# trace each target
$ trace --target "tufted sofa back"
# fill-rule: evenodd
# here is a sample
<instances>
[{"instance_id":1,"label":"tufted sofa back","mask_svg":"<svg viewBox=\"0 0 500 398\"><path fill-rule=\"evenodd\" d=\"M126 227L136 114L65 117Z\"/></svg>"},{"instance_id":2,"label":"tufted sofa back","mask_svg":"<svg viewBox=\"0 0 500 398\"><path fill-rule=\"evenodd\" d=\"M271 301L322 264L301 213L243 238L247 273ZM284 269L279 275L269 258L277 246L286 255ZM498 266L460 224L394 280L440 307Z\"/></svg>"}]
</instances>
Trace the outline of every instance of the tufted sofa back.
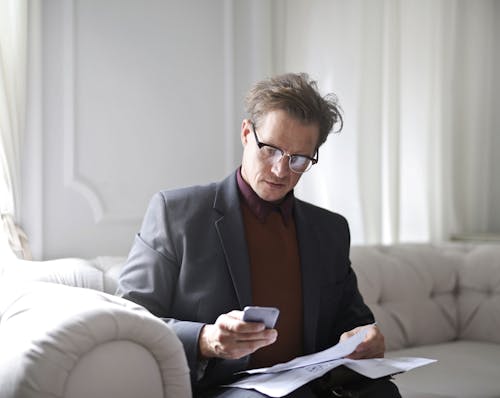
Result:
<instances>
[{"instance_id":1,"label":"tufted sofa back","mask_svg":"<svg viewBox=\"0 0 500 398\"><path fill-rule=\"evenodd\" d=\"M360 290L373 312L382 331L386 337L387 349L393 350L416 346L441 343L459 339L487 341L500 343L500 335L496 332L500 326L496 308L500 308L500 245L443 244L439 245L423 244L409 244L386 246L354 246L351 250L351 260L357 275Z\"/></svg>"},{"instance_id":2,"label":"tufted sofa back","mask_svg":"<svg viewBox=\"0 0 500 398\"><path fill-rule=\"evenodd\" d=\"M17 260L14 262L0 265L0 282L11 284L17 282L24 282L37 281L57 283L64 285L88 288L111 294L115 294L117 286L117 280L121 269L126 259L125 257L102 256L89 260L77 258L63 258L54 260L40 261L31 261Z\"/></svg>"},{"instance_id":3,"label":"tufted sofa back","mask_svg":"<svg viewBox=\"0 0 500 398\"><path fill-rule=\"evenodd\" d=\"M373 311L378 324L386 337L387 350L392 350L428 344L434 344L461 339L495 342L500 343L500 320L498 316L500 305L500 245L473 244L451 244L416 244L381 246L353 246L351 250L351 261L358 277L359 288L366 302ZM91 260L70 258L38 262L21 261L0 267L0 282L15 279L27 281L44 281L89 288L115 294L119 272L125 261L125 257L98 257Z\"/></svg>"}]
</instances>

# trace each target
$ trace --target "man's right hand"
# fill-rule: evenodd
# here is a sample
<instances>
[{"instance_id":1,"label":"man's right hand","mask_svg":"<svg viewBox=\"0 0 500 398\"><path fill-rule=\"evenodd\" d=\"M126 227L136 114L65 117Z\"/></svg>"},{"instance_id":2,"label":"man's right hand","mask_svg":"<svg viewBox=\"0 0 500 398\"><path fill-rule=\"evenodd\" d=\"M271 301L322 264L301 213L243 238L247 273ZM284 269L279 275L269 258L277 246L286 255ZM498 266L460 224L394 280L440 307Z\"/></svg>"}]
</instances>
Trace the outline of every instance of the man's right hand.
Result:
<instances>
[{"instance_id":1,"label":"man's right hand","mask_svg":"<svg viewBox=\"0 0 500 398\"><path fill-rule=\"evenodd\" d=\"M238 359L250 354L263 347L271 344L275 342L277 337L277 333L276 329L266 329L264 323L254 322L244 322L242 319L243 312L235 310L219 316L214 324L208 324L203 327L200 334L199 345L201 356L205 358L211 358L215 357L227 359Z\"/></svg>"}]
</instances>

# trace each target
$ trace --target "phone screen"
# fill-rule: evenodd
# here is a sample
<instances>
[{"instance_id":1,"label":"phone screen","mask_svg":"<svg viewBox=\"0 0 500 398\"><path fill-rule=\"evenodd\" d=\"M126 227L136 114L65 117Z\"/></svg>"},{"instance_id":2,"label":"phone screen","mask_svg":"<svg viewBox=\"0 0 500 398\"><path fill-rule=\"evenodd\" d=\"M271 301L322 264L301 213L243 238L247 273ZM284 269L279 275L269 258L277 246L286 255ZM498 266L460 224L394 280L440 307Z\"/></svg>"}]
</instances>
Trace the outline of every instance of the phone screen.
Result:
<instances>
[{"instance_id":1,"label":"phone screen","mask_svg":"<svg viewBox=\"0 0 500 398\"><path fill-rule=\"evenodd\" d=\"M243 315L243 320L247 322L261 322L265 324L267 328L274 328L279 315L279 309L272 307L249 306L244 308Z\"/></svg>"}]
</instances>

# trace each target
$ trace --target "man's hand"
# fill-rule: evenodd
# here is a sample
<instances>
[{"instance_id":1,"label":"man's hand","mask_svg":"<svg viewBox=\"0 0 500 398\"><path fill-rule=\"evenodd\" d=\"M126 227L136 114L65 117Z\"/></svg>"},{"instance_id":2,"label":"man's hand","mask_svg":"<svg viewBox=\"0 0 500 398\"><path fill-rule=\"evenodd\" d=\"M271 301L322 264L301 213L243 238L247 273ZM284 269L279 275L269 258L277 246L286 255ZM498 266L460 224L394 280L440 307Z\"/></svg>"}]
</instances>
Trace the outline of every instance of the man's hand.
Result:
<instances>
[{"instance_id":1,"label":"man's hand","mask_svg":"<svg viewBox=\"0 0 500 398\"><path fill-rule=\"evenodd\" d=\"M276 329L265 329L264 323L254 322L246 322L242 321L243 312L235 310L225 314L220 315L214 324L208 324L203 327L200 334L199 343L200 352L202 357L207 358L217 357L227 359L238 359L254 352L260 348L271 344L275 342L277 337L277 333Z\"/></svg>"},{"instance_id":2,"label":"man's hand","mask_svg":"<svg viewBox=\"0 0 500 398\"><path fill-rule=\"evenodd\" d=\"M352 359L366 359L371 358L384 357L385 347L385 340L383 335L379 329L376 325L370 325L358 327L350 331L343 333L340 338L340 342L344 340L358 332L362 328L369 328L369 329L363 342L358 345L353 353L346 357Z\"/></svg>"}]
</instances>

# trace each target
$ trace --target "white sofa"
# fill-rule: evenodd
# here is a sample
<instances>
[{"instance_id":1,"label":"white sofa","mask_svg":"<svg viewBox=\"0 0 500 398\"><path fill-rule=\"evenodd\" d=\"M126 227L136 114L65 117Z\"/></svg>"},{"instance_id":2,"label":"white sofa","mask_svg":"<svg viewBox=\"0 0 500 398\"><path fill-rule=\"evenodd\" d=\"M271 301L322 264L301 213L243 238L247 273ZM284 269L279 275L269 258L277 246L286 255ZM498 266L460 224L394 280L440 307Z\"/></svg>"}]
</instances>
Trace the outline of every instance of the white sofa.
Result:
<instances>
[{"instance_id":1,"label":"white sofa","mask_svg":"<svg viewBox=\"0 0 500 398\"><path fill-rule=\"evenodd\" d=\"M189 371L181 342L168 326L140 306L112 294L116 289L116 278L124 259L104 258L90 261L75 259L65 259L42 262L17 262L0 265L0 398L114 398L186 398L191 396Z\"/></svg>"},{"instance_id":2,"label":"white sofa","mask_svg":"<svg viewBox=\"0 0 500 398\"><path fill-rule=\"evenodd\" d=\"M63 397L172 397L181 398L190 396L188 372L181 345L171 331L141 308L112 295L116 288L116 279L125 258L102 257L92 260L69 259L41 262L21 262L0 267L0 320L0 398ZM442 244L352 247L351 259L358 276L359 287L386 337L388 356L412 356L436 358L438 362L394 377L404 397L414 398L439 397L487 398L500 397L500 245Z\"/></svg>"},{"instance_id":3,"label":"white sofa","mask_svg":"<svg viewBox=\"0 0 500 398\"><path fill-rule=\"evenodd\" d=\"M386 338L387 356L436 358L439 362L396 376L395 381L404 397L500 398L500 244L435 244L358 247L351 250L351 260L358 276L359 287Z\"/></svg>"}]
</instances>

